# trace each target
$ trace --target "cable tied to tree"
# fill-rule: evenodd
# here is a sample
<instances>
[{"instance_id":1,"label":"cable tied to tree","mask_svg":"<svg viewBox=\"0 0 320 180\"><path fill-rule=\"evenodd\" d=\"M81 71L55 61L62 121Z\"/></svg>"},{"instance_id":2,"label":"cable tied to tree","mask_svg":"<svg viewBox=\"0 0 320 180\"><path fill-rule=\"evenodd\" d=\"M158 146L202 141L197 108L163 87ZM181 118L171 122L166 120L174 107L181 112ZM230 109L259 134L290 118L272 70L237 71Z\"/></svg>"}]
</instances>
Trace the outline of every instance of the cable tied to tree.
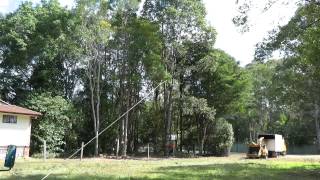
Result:
<instances>
[{"instance_id":1,"label":"cable tied to tree","mask_svg":"<svg viewBox=\"0 0 320 180\"><path fill-rule=\"evenodd\" d=\"M114 121L105 128L98 133L97 136L95 136L86 143L84 144L83 148L84 148L88 145L95 139L105 132L106 131L116 123L128 113L141 103L152 94L153 94L155 90L159 88L162 84L166 83L166 81L162 81L154 88L147 93L147 95L135 104L133 106L120 116ZM66 160L70 159L75 156L75 155L81 151L82 147L78 149L75 152L65 159ZM42 178L41 180L43 180L50 176L52 173L52 171L50 171L47 175Z\"/></svg>"}]
</instances>

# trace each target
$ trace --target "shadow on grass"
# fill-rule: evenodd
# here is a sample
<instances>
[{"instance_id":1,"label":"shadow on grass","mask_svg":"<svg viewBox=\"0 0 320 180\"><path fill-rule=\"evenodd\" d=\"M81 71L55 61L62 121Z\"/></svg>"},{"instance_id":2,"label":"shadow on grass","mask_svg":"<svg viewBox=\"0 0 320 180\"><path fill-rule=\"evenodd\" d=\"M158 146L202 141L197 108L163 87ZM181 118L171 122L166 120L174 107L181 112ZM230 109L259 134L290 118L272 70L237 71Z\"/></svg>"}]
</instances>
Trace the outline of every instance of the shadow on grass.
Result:
<instances>
[{"instance_id":1,"label":"shadow on grass","mask_svg":"<svg viewBox=\"0 0 320 180\"><path fill-rule=\"evenodd\" d=\"M275 180L281 180L288 179L292 180L299 179L309 179L320 180L320 166L312 165L308 166L308 168L301 167L287 168L281 168L273 167L262 164L251 163L247 164L236 164L226 164L204 165L178 166L176 167L163 167L152 173L159 174L160 179L219 179L223 180L227 179L238 180L245 180L250 179L254 180L258 179Z\"/></svg>"},{"instance_id":2,"label":"shadow on grass","mask_svg":"<svg viewBox=\"0 0 320 180\"><path fill-rule=\"evenodd\" d=\"M121 180L137 180L144 179L148 180L150 178L138 177L122 177L103 175L76 175L68 176L64 174L53 174L46 179L47 180L116 180L114 179ZM8 180L40 180L46 175L44 174L39 174L37 175L33 175L23 176L15 175L5 179Z\"/></svg>"},{"instance_id":3,"label":"shadow on grass","mask_svg":"<svg viewBox=\"0 0 320 180\"><path fill-rule=\"evenodd\" d=\"M267 180L294 180L298 179L309 180L316 180L320 179L320 165L310 165L298 167L288 168L282 168L275 166L269 166L265 164L253 163L233 163L231 164L219 164L201 165L179 166L175 166L161 167L156 169L152 171L148 171L144 172L145 176L125 177L120 177L109 175L96 175L80 174L76 175L64 174L53 174L47 179L56 180L64 180L68 179L73 180L81 180L85 179L92 180L100 180L119 179L123 180L127 179L134 180L142 179L146 180L157 179L164 179L168 180L179 179L202 179L219 179L223 180L228 179L233 180L237 179L244 180L250 179L254 180L258 179ZM23 176L14 175L8 178L10 180L22 179L31 180L35 180L40 179L46 174L40 174L36 175Z\"/></svg>"}]
</instances>

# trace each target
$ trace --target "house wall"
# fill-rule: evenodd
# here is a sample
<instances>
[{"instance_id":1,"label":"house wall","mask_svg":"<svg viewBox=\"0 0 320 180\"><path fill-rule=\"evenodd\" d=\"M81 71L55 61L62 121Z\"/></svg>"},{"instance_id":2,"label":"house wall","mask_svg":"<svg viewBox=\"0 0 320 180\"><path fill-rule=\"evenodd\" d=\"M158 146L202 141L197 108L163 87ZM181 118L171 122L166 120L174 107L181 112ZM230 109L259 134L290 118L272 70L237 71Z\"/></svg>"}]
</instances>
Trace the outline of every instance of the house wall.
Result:
<instances>
[{"instance_id":1,"label":"house wall","mask_svg":"<svg viewBox=\"0 0 320 180\"><path fill-rule=\"evenodd\" d=\"M29 155L30 138L31 132L31 120L30 116L24 115L16 115L17 117L17 124L3 123L3 115L8 113L0 113L0 157L2 156L3 157L5 153L7 145L16 145L17 147L17 156L24 156L24 157ZM7 114L10 115L14 115L12 114Z\"/></svg>"}]
</instances>

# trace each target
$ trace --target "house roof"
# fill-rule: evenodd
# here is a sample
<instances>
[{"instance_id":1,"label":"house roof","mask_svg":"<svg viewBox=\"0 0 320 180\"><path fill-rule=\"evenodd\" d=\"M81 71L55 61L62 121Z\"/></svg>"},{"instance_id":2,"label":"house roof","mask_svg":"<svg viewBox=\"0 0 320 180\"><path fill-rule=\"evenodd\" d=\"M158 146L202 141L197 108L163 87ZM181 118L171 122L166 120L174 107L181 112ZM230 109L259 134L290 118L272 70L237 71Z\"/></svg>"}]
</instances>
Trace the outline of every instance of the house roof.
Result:
<instances>
[{"instance_id":1,"label":"house roof","mask_svg":"<svg viewBox=\"0 0 320 180\"><path fill-rule=\"evenodd\" d=\"M13 105L10 104L4 101L0 100L0 112L7 113L18 114L34 116L40 116L41 114L41 113L34 111L33 111L29 109Z\"/></svg>"}]
</instances>

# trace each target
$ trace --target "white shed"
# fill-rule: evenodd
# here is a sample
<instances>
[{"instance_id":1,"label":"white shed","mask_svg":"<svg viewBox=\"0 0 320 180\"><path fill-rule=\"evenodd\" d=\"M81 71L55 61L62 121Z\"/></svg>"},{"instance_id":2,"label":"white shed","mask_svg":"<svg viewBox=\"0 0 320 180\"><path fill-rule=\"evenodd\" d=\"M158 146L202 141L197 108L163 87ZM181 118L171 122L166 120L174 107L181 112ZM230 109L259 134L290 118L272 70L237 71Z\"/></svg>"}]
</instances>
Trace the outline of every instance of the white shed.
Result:
<instances>
[{"instance_id":1,"label":"white shed","mask_svg":"<svg viewBox=\"0 0 320 180\"><path fill-rule=\"evenodd\" d=\"M269 155L276 156L280 154L285 154L286 152L286 148L284 139L282 135L276 134L262 134L258 135L258 139L259 138L263 137L263 144L265 144L268 150L269 154Z\"/></svg>"},{"instance_id":2,"label":"white shed","mask_svg":"<svg viewBox=\"0 0 320 180\"><path fill-rule=\"evenodd\" d=\"M0 157L2 160L5 156L8 145L13 145L17 146L17 157L28 157L29 155L30 144L31 128L31 120L41 115L41 113L30 110L22 107L16 106L0 100Z\"/></svg>"}]
</instances>

